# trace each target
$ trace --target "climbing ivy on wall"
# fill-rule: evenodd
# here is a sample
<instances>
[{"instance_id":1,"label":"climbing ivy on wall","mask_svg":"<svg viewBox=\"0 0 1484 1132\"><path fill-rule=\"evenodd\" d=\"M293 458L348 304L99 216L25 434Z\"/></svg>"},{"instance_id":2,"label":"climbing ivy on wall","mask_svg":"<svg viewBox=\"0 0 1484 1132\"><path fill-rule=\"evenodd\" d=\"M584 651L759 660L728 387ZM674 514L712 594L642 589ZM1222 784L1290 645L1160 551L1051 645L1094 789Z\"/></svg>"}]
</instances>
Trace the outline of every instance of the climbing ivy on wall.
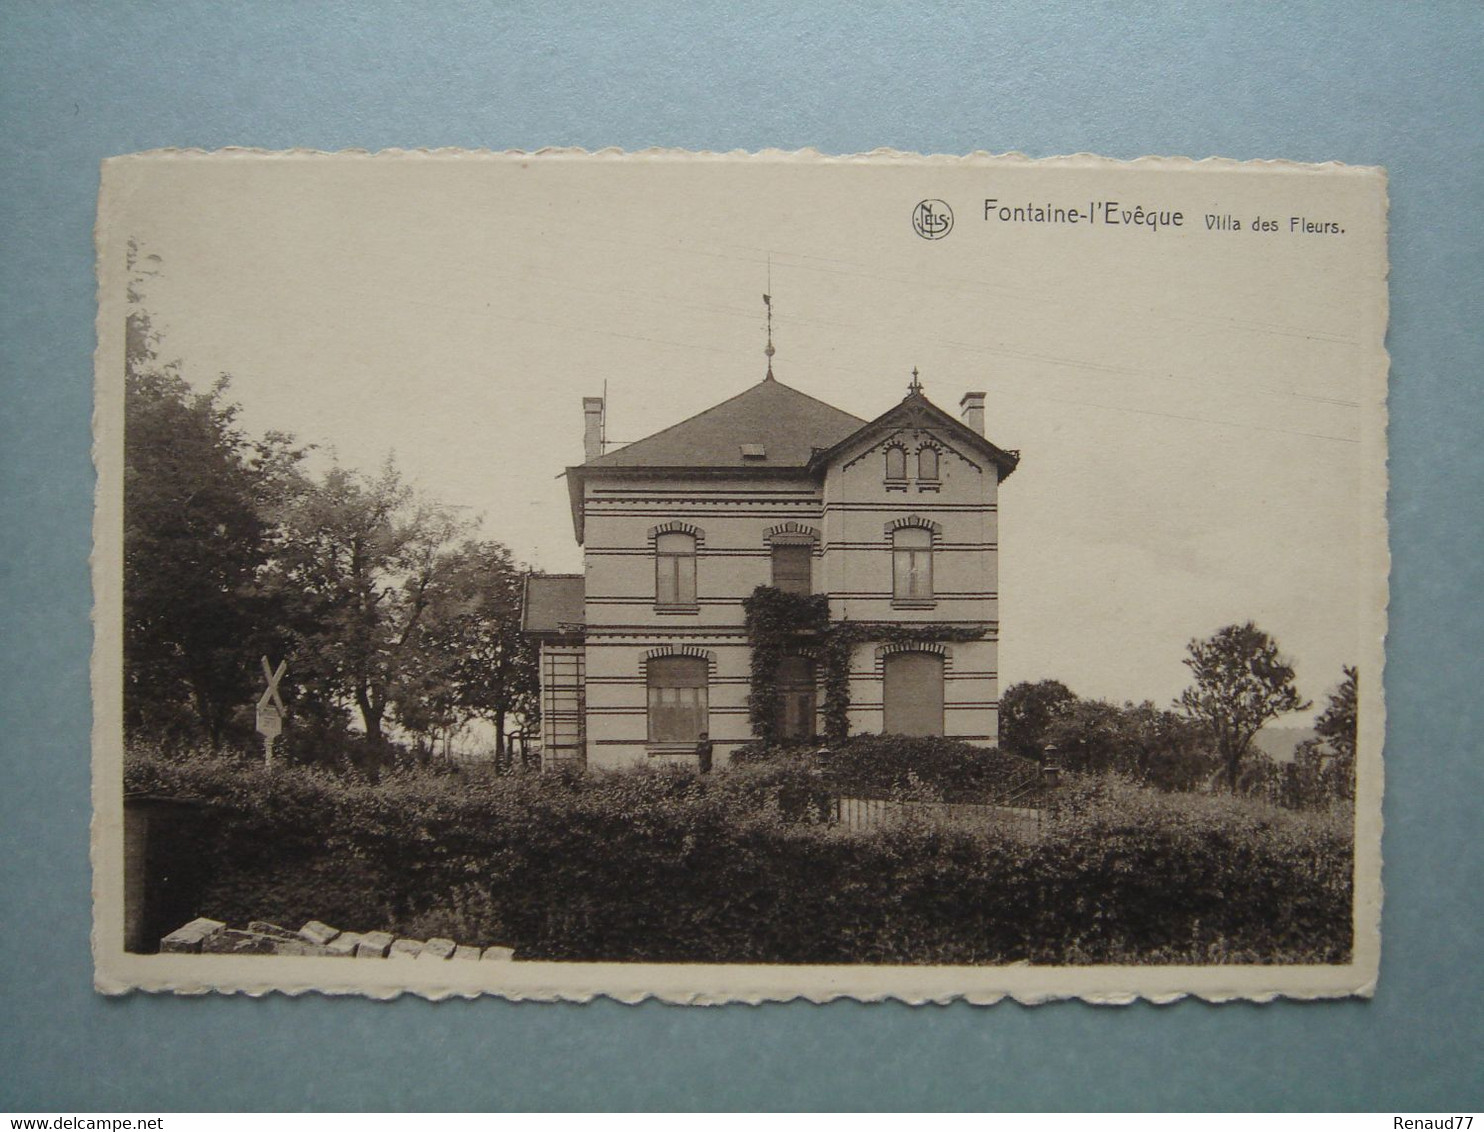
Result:
<instances>
[{"instance_id":1,"label":"climbing ivy on wall","mask_svg":"<svg viewBox=\"0 0 1484 1132\"><path fill-rule=\"evenodd\" d=\"M751 655L749 717L753 734L770 745L776 740L779 693L776 679L779 663L784 656L803 650L812 651L822 644L830 624L828 598L821 594L801 595L788 593L771 586L759 586L743 603Z\"/></svg>"},{"instance_id":2,"label":"climbing ivy on wall","mask_svg":"<svg viewBox=\"0 0 1484 1132\"><path fill-rule=\"evenodd\" d=\"M900 644L965 641L983 638L983 627L944 625L921 626L887 622L831 622L827 595L794 595L770 586L759 586L743 603L751 655L749 714L753 735L769 745L776 741L779 694L777 676L780 659L791 654L810 655L819 665L823 693L822 704L827 741L842 741L849 731L850 665L855 646L861 643Z\"/></svg>"}]
</instances>

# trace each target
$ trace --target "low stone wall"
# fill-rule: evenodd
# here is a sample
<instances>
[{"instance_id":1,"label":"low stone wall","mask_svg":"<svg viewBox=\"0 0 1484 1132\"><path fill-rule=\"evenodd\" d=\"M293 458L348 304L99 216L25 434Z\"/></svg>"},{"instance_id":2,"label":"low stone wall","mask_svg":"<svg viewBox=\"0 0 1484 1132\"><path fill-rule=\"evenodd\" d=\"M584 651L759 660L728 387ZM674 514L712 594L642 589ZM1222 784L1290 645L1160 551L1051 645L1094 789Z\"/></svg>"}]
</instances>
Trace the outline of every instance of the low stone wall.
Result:
<instances>
[{"instance_id":1,"label":"low stone wall","mask_svg":"<svg viewBox=\"0 0 1484 1132\"><path fill-rule=\"evenodd\" d=\"M513 948L497 946L481 948L442 938L419 940L397 937L385 931L357 932L340 930L313 919L296 931L260 921L251 921L245 929L233 929L223 922L199 917L161 938L160 953L312 956L426 962L457 961L510 961L516 957Z\"/></svg>"}]
</instances>

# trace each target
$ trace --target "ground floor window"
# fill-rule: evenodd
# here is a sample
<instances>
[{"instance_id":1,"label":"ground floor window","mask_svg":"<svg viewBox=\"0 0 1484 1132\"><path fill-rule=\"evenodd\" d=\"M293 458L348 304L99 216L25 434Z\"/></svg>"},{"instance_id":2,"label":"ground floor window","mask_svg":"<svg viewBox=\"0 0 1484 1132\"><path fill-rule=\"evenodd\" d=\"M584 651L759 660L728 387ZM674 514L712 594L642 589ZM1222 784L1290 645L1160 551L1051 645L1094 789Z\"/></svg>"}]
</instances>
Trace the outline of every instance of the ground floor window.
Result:
<instances>
[{"instance_id":1,"label":"ground floor window","mask_svg":"<svg viewBox=\"0 0 1484 1132\"><path fill-rule=\"evenodd\" d=\"M928 652L905 651L889 654L884 661L884 732L915 736L940 736L944 734L944 661L941 655Z\"/></svg>"},{"instance_id":2,"label":"ground floor window","mask_svg":"<svg viewBox=\"0 0 1484 1132\"><path fill-rule=\"evenodd\" d=\"M663 743L695 742L707 728L708 698L706 660L694 657L674 656L650 659L647 666L648 702L648 738L650 742Z\"/></svg>"}]
</instances>

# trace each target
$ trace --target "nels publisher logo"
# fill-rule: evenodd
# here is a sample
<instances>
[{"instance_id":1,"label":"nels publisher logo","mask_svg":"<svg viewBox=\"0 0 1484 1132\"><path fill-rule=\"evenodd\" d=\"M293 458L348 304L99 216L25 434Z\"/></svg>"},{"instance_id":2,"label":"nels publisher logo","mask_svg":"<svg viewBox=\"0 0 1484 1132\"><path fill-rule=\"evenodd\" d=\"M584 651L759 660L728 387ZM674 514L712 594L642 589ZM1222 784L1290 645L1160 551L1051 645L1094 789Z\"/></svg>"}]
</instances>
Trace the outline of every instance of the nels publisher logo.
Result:
<instances>
[{"instance_id":1,"label":"nels publisher logo","mask_svg":"<svg viewBox=\"0 0 1484 1132\"><path fill-rule=\"evenodd\" d=\"M912 220L914 229L920 237L930 240L940 239L948 234L953 227L954 215L948 204L940 199L926 199L919 202L914 210Z\"/></svg>"}]
</instances>

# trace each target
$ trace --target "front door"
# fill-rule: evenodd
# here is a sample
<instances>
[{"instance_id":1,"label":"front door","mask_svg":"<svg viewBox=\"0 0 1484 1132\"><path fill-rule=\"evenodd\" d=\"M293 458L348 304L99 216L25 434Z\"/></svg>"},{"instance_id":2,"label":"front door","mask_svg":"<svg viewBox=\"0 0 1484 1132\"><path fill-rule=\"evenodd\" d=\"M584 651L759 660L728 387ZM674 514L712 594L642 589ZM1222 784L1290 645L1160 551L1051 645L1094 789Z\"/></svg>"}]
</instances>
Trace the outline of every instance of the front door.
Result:
<instances>
[{"instance_id":1,"label":"front door","mask_svg":"<svg viewBox=\"0 0 1484 1132\"><path fill-rule=\"evenodd\" d=\"M816 701L813 664L804 657L782 657L777 673L778 699L777 736L780 742L806 742L814 739Z\"/></svg>"}]
</instances>

